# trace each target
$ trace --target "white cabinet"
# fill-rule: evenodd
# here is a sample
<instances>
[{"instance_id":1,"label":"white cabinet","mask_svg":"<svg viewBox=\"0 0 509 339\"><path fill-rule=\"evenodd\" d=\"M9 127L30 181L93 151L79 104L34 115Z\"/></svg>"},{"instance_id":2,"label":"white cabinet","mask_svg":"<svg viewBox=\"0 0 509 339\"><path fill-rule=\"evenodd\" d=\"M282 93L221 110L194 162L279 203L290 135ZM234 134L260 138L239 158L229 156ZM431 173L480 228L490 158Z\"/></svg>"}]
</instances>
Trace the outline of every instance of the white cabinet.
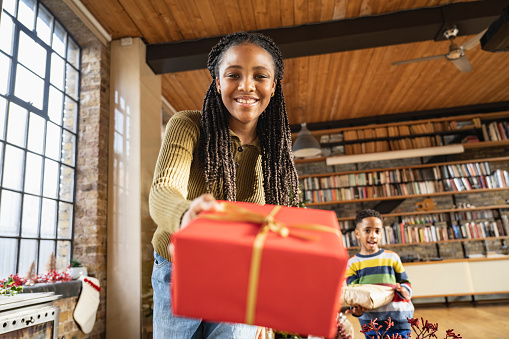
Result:
<instances>
[{"instance_id":1,"label":"white cabinet","mask_svg":"<svg viewBox=\"0 0 509 339\"><path fill-rule=\"evenodd\" d=\"M413 298L434 297L483 294L494 293L509 293L509 258L477 258L471 259L446 260L438 262L408 263L403 264L412 284Z\"/></svg>"}]
</instances>

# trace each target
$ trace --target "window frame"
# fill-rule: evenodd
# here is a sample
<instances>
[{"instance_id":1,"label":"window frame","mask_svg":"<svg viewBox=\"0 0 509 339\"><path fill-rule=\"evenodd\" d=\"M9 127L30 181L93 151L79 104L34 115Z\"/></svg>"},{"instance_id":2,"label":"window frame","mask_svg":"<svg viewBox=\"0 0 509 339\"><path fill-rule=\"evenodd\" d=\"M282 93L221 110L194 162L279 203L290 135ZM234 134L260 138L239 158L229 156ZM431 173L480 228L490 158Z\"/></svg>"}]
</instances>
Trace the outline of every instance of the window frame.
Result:
<instances>
[{"instance_id":1,"label":"window frame","mask_svg":"<svg viewBox=\"0 0 509 339\"><path fill-rule=\"evenodd\" d=\"M47 258L40 258L42 241L53 241L52 251L56 257L59 253L59 242L64 241L68 250L66 260L66 267L73 255L75 228L76 193L77 184L79 121L81 84L82 50L76 40L51 11L38 0L34 0L33 31L26 27L18 18L19 3L24 0L15 0L15 7L14 14L4 10L4 6L0 6L1 23L8 17L12 22L12 36L11 55L0 49L0 54L8 57L11 61L9 72L8 88L6 93L0 93L0 104L4 104L5 114L3 118L3 136L0 140L0 193L0 208L2 203L3 192L8 191L20 194L20 199L17 235L0 234L0 239L14 239L16 243L16 250L14 272L6 272L1 274L25 274L20 269L22 250L21 246L23 240L33 240L37 242L36 256L34 260L37 272L42 273ZM25 101L15 95L16 76L18 67L24 67L35 75L43 80L42 108L35 107L33 103ZM26 65L21 64L19 60L19 48L22 32L44 49L46 56L44 79ZM4 183L5 161L7 145L23 151L23 155L21 179L21 189L5 188ZM8 125L11 103L17 105L26 111L24 147L8 142ZM23 235L23 214L26 195L37 197L39 201L36 231L37 236L29 236ZM34 154L41 158L40 190L38 194L28 193L25 186L28 154ZM30 117L32 112L44 120L43 143L41 153L29 149L29 139ZM55 197L50 197L44 193L45 172L45 164L48 159L56 163L58 167L58 172ZM55 203L55 210L53 226L53 237L43 236L43 203L46 199ZM46 148L48 124L55 124L59 129L58 160L48 156ZM53 52L63 59L63 87L59 88L51 83L51 69ZM61 106L60 119L58 123L52 120L49 113L50 91L52 87L61 93ZM37 27L39 15L41 8L51 16L49 28L50 34L49 44L38 36ZM64 236L59 235L59 226L61 207L62 203L69 204L69 222L70 232ZM67 184L73 189L68 201L62 197L62 182L66 181L62 176L63 168L70 168L73 176ZM55 27L61 28L65 31L64 46L64 55L60 55L52 46L55 38ZM72 150L69 164L64 157L64 137L67 133L73 139ZM67 100L71 100L74 123L70 127L65 124ZM68 92L68 67L75 73L73 94ZM79 56L73 60L69 59L70 43ZM0 276L1 280L8 276Z\"/></svg>"}]
</instances>

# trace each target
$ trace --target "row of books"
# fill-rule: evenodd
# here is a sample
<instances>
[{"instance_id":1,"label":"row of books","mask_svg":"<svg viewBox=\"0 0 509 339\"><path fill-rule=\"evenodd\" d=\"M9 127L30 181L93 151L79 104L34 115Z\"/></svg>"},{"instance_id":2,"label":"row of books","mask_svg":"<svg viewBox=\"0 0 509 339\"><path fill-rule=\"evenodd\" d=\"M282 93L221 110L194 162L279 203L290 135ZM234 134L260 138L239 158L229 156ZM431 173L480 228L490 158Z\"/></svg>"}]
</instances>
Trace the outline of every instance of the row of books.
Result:
<instances>
[{"instance_id":1,"label":"row of books","mask_svg":"<svg viewBox=\"0 0 509 339\"><path fill-rule=\"evenodd\" d=\"M353 144L345 144L345 155L361 154L379 152L391 151L388 141L372 141L368 142Z\"/></svg>"},{"instance_id":2,"label":"row of books","mask_svg":"<svg viewBox=\"0 0 509 339\"><path fill-rule=\"evenodd\" d=\"M448 226L446 222L438 222L429 224L413 225L406 226L402 223L396 222L392 225L383 226L380 245L397 244L414 244L444 241L455 239L480 239L492 237L509 236L509 221L507 215L503 215L501 219L491 221L471 222ZM346 247L351 247L360 246L353 231L343 233L343 242Z\"/></svg>"},{"instance_id":3,"label":"row of books","mask_svg":"<svg viewBox=\"0 0 509 339\"><path fill-rule=\"evenodd\" d=\"M486 209L484 210L474 210L460 211L446 212L412 215L404 215L399 217L399 222L404 226L416 226L430 224L435 224L441 222L447 222L448 224L474 221L487 220L492 220L501 218L500 213L498 209ZM350 230L355 228L354 220L340 220L338 222L341 230ZM509 210L509 205L505 208Z\"/></svg>"},{"instance_id":4,"label":"row of books","mask_svg":"<svg viewBox=\"0 0 509 339\"><path fill-rule=\"evenodd\" d=\"M319 142L323 144L347 141L361 141L358 143L345 145L345 153L350 154L369 153L394 150L401 150L427 147L444 146L444 141L440 135L432 136L423 136L421 135L432 134L439 132L448 132L461 131L469 129L481 128L483 135L485 141L509 140L509 125L507 121L494 122L487 124L481 124L480 119L476 118L458 121L440 121L393 126L346 130L342 132L322 135ZM362 140L389 138L402 138L395 140L388 140L365 142Z\"/></svg>"},{"instance_id":5,"label":"row of books","mask_svg":"<svg viewBox=\"0 0 509 339\"><path fill-rule=\"evenodd\" d=\"M509 125L507 121L499 122L496 121L489 124L482 124L482 130L483 136L485 141L496 141L509 140Z\"/></svg>"},{"instance_id":6,"label":"row of books","mask_svg":"<svg viewBox=\"0 0 509 339\"><path fill-rule=\"evenodd\" d=\"M475 118L459 121L440 121L421 123L404 124L393 126L346 130L343 132L345 141L354 141L359 140L380 138L393 137L416 136L426 134L432 134L438 132L456 131L459 130L472 129L481 126L480 119Z\"/></svg>"},{"instance_id":7,"label":"row of books","mask_svg":"<svg viewBox=\"0 0 509 339\"><path fill-rule=\"evenodd\" d=\"M497 170L493 175L484 177L460 178L449 179L438 181L427 181L380 185L347 187L313 190L303 190L303 198L312 202L327 202L375 198L404 196L407 195L418 195L445 192L450 192L473 191L477 189L483 189L504 188L509 187L509 173L506 171Z\"/></svg>"},{"instance_id":8,"label":"row of books","mask_svg":"<svg viewBox=\"0 0 509 339\"><path fill-rule=\"evenodd\" d=\"M472 211L463 211L453 212L451 216L453 220L472 220L489 219L498 218L498 212L493 210L476 210Z\"/></svg>"},{"instance_id":9,"label":"row of books","mask_svg":"<svg viewBox=\"0 0 509 339\"><path fill-rule=\"evenodd\" d=\"M432 214L426 215L406 216L402 216L401 219L401 223L405 226L417 225L422 224L429 224L444 221L450 221L451 219L448 213L434 213Z\"/></svg>"},{"instance_id":10,"label":"row of books","mask_svg":"<svg viewBox=\"0 0 509 339\"><path fill-rule=\"evenodd\" d=\"M359 143L347 144L345 146L345 153L348 155L381 152L396 150L403 150L420 148L442 146L443 142L441 137L437 135L438 136L432 136L409 138L405 138L393 140L369 141Z\"/></svg>"},{"instance_id":11,"label":"row of books","mask_svg":"<svg viewBox=\"0 0 509 339\"><path fill-rule=\"evenodd\" d=\"M443 144L442 138L438 135L432 136L409 138L406 138L394 140L390 140L389 143L392 150L403 150L419 148L431 147L442 146Z\"/></svg>"},{"instance_id":12,"label":"row of books","mask_svg":"<svg viewBox=\"0 0 509 339\"><path fill-rule=\"evenodd\" d=\"M494 237L505 236L509 235L509 229L503 225L502 220L493 221L471 222L457 225L455 224L452 225L454 239L477 239L489 237Z\"/></svg>"},{"instance_id":13,"label":"row of books","mask_svg":"<svg viewBox=\"0 0 509 339\"><path fill-rule=\"evenodd\" d=\"M389 170L381 170L377 171L334 175L322 177L308 177L303 179L302 182L304 189L321 189L345 187L355 186L378 185L389 183L403 183L419 181L448 179L449 178L456 178L482 176L486 176L491 174L490 166L488 162L483 162L479 163L468 163L419 168L408 168Z\"/></svg>"}]
</instances>

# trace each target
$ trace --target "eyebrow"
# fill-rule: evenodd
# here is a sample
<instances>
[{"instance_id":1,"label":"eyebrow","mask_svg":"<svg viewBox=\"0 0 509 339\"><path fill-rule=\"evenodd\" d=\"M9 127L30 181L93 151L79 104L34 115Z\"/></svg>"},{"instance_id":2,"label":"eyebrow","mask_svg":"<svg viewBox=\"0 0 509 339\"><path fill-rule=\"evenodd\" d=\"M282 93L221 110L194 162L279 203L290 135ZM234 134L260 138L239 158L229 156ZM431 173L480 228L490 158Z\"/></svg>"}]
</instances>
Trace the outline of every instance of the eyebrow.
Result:
<instances>
[{"instance_id":1,"label":"eyebrow","mask_svg":"<svg viewBox=\"0 0 509 339\"><path fill-rule=\"evenodd\" d=\"M265 70L270 71L270 69L264 66L256 66L251 69L256 70ZM233 68L236 69L241 69L243 68L239 65L230 65L232 66L228 66L225 70L228 70Z\"/></svg>"}]
</instances>

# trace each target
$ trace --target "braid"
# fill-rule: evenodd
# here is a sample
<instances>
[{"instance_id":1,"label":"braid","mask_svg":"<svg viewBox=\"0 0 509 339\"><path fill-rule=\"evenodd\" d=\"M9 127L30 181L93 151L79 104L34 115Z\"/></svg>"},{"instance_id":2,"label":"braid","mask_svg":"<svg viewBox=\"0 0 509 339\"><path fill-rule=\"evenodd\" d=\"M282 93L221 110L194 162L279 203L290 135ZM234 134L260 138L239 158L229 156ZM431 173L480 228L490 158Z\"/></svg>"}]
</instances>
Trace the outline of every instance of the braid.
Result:
<instances>
[{"instance_id":1,"label":"braid","mask_svg":"<svg viewBox=\"0 0 509 339\"><path fill-rule=\"evenodd\" d=\"M208 193L218 192L214 195L218 198L234 201L236 200L235 187L236 173L233 160L233 153L230 146L231 141L230 137L227 112L225 115L226 108L223 105L220 97L216 91L215 84L213 80L206 94L203 105L203 112L200 123L200 141L199 156L201 163L205 170L204 173ZM222 181L223 187L217 186Z\"/></svg>"},{"instance_id":2,"label":"braid","mask_svg":"<svg viewBox=\"0 0 509 339\"><path fill-rule=\"evenodd\" d=\"M297 172L293 162L291 135L281 83L283 76L283 58L278 48L270 38L258 33L237 32L225 36L212 49L208 57L207 67L213 79L204 99L202 116L200 124L200 141L199 158L204 169L207 192L213 193L216 197L232 201L236 201L236 172L234 164L228 121L228 112L216 90L215 79L219 76L218 71L224 54L230 47L245 43L251 43L265 49L272 57L274 63L276 86L275 93L267 108L260 116L257 126L257 131L260 141L264 185L265 201L269 204L292 206L297 206L299 202L298 192L299 188Z\"/></svg>"}]
</instances>

